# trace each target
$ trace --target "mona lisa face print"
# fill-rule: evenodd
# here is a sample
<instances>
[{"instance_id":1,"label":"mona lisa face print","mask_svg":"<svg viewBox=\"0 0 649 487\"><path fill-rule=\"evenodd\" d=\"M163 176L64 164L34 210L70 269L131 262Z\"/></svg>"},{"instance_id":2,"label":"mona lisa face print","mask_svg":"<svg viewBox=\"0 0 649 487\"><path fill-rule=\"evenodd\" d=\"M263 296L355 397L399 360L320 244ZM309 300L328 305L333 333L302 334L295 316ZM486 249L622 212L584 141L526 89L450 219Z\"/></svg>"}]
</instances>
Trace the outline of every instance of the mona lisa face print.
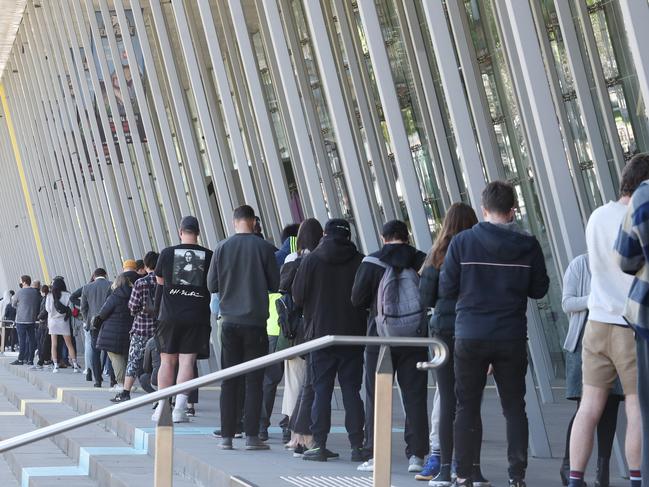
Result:
<instances>
[{"instance_id":1,"label":"mona lisa face print","mask_svg":"<svg viewBox=\"0 0 649 487\"><path fill-rule=\"evenodd\" d=\"M205 264L205 252L200 250L186 249L175 249L174 254L174 264L172 280L173 285L178 286L185 286L198 287L202 286L204 282Z\"/></svg>"}]
</instances>

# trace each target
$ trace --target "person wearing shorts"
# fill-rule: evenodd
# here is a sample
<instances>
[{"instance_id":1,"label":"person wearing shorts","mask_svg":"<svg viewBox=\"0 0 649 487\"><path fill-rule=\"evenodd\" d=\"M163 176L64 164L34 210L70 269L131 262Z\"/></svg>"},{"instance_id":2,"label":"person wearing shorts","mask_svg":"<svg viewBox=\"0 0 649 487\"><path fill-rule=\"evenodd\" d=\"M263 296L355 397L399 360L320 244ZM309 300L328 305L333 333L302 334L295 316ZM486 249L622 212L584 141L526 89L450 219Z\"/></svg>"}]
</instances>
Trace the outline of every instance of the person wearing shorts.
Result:
<instances>
[{"instance_id":1,"label":"person wearing shorts","mask_svg":"<svg viewBox=\"0 0 649 487\"><path fill-rule=\"evenodd\" d=\"M144 259L144 267L147 272L146 276L139 279L135 282L128 305L130 311L134 319L130 334L130 340L124 384L124 389L113 398L110 402L119 403L130 399L130 393L136 379L140 374L143 363L144 353L147 341L155 334L156 322L153 310L147 304L152 302L151 297L155 297L156 279L154 272L159 255L152 251L147 253Z\"/></svg>"},{"instance_id":2,"label":"person wearing shorts","mask_svg":"<svg viewBox=\"0 0 649 487\"><path fill-rule=\"evenodd\" d=\"M615 245L620 227L624 220L632 194L644 180L649 179L649 158L634 156L624 168L621 179L619 200L610 202L596 209L589 219L586 230L586 238L591 274L591 290L588 301L589 320L586 325L582 345L583 392L581 402L573 423L570 445L570 487L584 487L584 471L592 452L594 431L600 419L616 378L619 377L624 392L627 426L625 450L632 487L640 487L641 440L642 430L641 415L637 390L637 369L634 333L624 318L626 300L632 285L633 277L623 273L618 264Z\"/></svg>"},{"instance_id":3,"label":"person wearing shorts","mask_svg":"<svg viewBox=\"0 0 649 487\"><path fill-rule=\"evenodd\" d=\"M195 365L197 356L209 356L210 317L210 302L211 296L207 288L207 274L212 258L213 251L198 245L199 223L195 217L187 216L182 219L179 231L181 244L166 248L161 252L154 272L158 286L156 293L156 308L159 302L158 324L156 333L160 347L161 364L158 374L158 388L163 389L195 378ZM177 423L190 421L187 412L188 394L178 394L176 398L173 414L173 421ZM152 419L157 422L162 411L163 399L157 407Z\"/></svg>"}]
</instances>

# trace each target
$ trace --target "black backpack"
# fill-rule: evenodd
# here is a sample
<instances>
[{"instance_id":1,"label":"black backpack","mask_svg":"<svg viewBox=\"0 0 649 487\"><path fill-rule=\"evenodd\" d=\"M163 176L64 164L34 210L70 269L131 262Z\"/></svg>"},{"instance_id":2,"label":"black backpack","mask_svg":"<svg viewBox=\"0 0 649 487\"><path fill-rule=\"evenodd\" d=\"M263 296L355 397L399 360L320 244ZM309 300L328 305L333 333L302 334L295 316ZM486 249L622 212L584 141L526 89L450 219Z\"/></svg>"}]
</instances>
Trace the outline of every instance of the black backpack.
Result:
<instances>
[{"instance_id":1,"label":"black backpack","mask_svg":"<svg viewBox=\"0 0 649 487\"><path fill-rule=\"evenodd\" d=\"M303 322L303 314L302 309L295 305L291 293L286 293L276 300L276 307L278 314L278 320L280 328L280 332L288 342L288 346L292 346L298 344L298 334Z\"/></svg>"}]
</instances>

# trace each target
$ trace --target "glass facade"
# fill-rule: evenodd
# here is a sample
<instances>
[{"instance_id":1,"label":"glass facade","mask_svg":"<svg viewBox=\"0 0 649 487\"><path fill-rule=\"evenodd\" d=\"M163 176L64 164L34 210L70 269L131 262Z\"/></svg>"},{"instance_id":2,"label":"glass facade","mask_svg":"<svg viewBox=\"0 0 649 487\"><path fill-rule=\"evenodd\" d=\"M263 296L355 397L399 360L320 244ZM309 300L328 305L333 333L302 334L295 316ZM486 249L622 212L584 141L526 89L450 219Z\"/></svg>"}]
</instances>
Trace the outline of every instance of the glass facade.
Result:
<instances>
[{"instance_id":1,"label":"glass facade","mask_svg":"<svg viewBox=\"0 0 649 487\"><path fill-rule=\"evenodd\" d=\"M649 129L638 69L629 45L619 0L444 0L433 4L423 0L230 0L96 0L62 0L67 9L56 9L52 2L29 1L2 81L18 147L19 165L11 144L8 123L0 123L1 154L11 218L3 223L0 254L6 274L66 274L75 286L100 264L116 273L120 259L136 257L174 242L177 222L183 214L196 213L204 226L203 243L210 246L230 234L231 209L251 202L260 215L265 236L277 243L283 225L309 217L345 217L353 223L355 239L366 253L377 249L382 222L396 217L408 221L415 243L426 251L439 230L446 210L455 201L466 201L479 210L478 191L490 179L503 178L515 185L519 196L518 221L541 241L552 283L548 296L530 305L530 318L540 332L531 345L546 363L536 364L551 381L564 375L562 343L568 323L561 309L561 276L568 262L586 248L573 238L596 207L614 197L622 166L634 153L649 150ZM538 108L529 97L548 95L553 102ZM547 159L549 141L563 148L552 161ZM548 112L556 123L552 131L538 124ZM534 65L543 67L544 76L529 76ZM21 172L26 176L24 192L16 183ZM563 196L570 208L560 208L556 198ZM519 24L530 20L523 36ZM511 19L513 9L525 15Z\"/></svg>"}]
</instances>

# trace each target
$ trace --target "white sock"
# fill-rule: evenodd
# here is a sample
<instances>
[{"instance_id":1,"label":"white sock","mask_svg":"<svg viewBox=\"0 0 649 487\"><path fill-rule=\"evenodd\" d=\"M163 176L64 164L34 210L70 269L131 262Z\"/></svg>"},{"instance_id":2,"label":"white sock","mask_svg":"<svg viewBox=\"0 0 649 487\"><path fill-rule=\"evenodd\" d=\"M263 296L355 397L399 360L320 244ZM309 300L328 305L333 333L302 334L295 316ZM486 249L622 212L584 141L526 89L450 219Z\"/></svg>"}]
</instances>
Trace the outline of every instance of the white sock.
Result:
<instances>
[{"instance_id":1,"label":"white sock","mask_svg":"<svg viewBox=\"0 0 649 487\"><path fill-rule=\"evenodd\" d=\"M176 410L180 410L184 411L187 405L188 398L188 394L178 394L176 397L175 408Z\"/></svg>"}]
</instances>

